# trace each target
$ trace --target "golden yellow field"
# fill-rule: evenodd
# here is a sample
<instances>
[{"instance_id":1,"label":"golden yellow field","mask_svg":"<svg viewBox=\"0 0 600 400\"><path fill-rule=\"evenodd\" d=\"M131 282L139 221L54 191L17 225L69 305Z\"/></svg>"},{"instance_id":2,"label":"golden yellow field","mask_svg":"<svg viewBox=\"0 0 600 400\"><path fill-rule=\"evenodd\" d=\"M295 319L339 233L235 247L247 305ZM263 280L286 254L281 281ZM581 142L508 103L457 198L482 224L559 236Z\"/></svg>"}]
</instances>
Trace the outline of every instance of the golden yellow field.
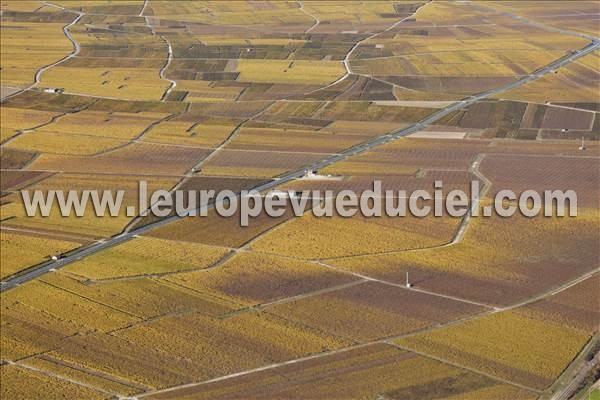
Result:
<instances>
[{"instance_id":1,"label":"golden yellow field","mask_svg":"<svg viewBox=\"0 0 600 400\"><path fill-rule=\"evenodd\" d=\"M195 243L178 242L146 237L139 237L112 248L96 256L92 256L68 266L65 271L87 278L97 280L133 276L139 276L206 268L229 251L225 248L203 245Z\"/></svg>"},{"instance_id":2,"label":"golden yellow field","mask_svg":"<svg viewBox=\"0 0 600 400\"><path fill-rule=\"evenodd\" d=\"M64 240L26 235L3 230L0 233L0 245L2 256L2 262L0 270L0 276L2 279L28 267L47 260L51 257L73 249L79 247L80 243Z\"/></svg>"},{"instance_id":3,"label":"golden yellow field","mask_svg":"<svg viewBox=\"0 0 600 400\"><path fill-rule=\"evenodd\" d=\"M7 147L15 149L26 150L51 154L68 155L92 155L127 144L128 141L110 138L100 137L94 135L63 133L40 130L28 132L21 135L9 143Z\"/></svg>"},{"instance_id":4,"label":"golden yellow field","mask_svg":"<svg viewBox=\"0 0 600 400\"><path fill-rule=\"evenodd\" d=\"M42 355L24 360L19 364L39 370L43 373L51 374L65 380L68 379L80 383L80 386L86 385L90 387L96 388L106 393L105 395L112 394L133 394L139 390L124 380L118 380L111 376L100 376L92 371L88 373L76 368L70 364L64 363L51 357L45 355ZM82 393L78 396L84 396Z\"/></svg>"},{"instance_id":5,"label":"golden yellow field","mask_svg":"<svg viewBox=\"0 0 600 400\"><path fill-rule=\"evenodd\" d=\"M104 399L106 394L71 382L31 370L24 367L12 365L3 365L0 367L1 383L1 393L3 398L21 400L36 398L71 398Z\"/></svg>"},{"instance_id":6,"label":"golden yellow field","mask_svg":"<svg viewBox=\"0 0 600 400\"><path fill-rule=\"evenodd\" d=\"M16 312L19 308L24 307L29 310L30 318L35 317L35 314L47 314L47 319L54 320L56 324L67 325L70 329L66 330L53 328L53 324L43 324L44 320L24 322L33 326L39 323L41 328L61 333L65 337L72 328L79 332L102 331L108 331L120 327L125 326L134 321L139 321L139 318L128 313L92 300L87 299L47 283L36 281L24 285L3 295L3 305L10 309L17 307L10 312L15 314L15 318L20 319L28 315L26 313ZM2 335L13 338L18 341L27 342L28 337L38 332L36 327L29 335L18 336L20 325L13 322L4 325ZM8 322L3 317L3 322Z\"/></svg>"},{"instance_id":7,"label":"golden yellow field","mask_svg":"<svg viewBox=\"0 0 600 400\"><path fill-rule=\"evenodd\" d=\"M162 143L207 146L214 147L225 141L236 125L235 121L214 119L200 122L179 121L173 120L160 123L147 132L143 139L144 141Z\"/></svg>"},{"instance_id":8,"label":"golden yellow field","mask_svg":"<svg viewBox=\"0 0 600 400\"><path fill-rule=\"evenodd\" d=\"M62 29L64 24L54 23L3 22L0 28L2 40L1 52L1 85L8 86L24 87L34 83L34 77L37 69L57 61L69 54L72 50L72 44L65 36Z\"/></svg>"},{"instance_id":9,"label":"golden yellow field","mask_svg":"<svg viewBox=\"0 0 600 400\"><path fill-rule=\"evenodd\" d=\"M240 74L237 80L241 82L266 82L296 84L326 84L334 81L344 75L345 70L340 61L317 61L289 60L259 60L241 59L237 66L237 70Z\"/></svg>"},{"instance_id":10,"label":"golden yellow field","mask_svg":"<svg viewBox=\"0 0 600 400\"><path fill-rule=\"evenodd\" d=\"M511 220L498 217L473 219L463 241L453 246L445 246L416 251L398 252L380 257L375 256L371 257L352 258L335 261L335 265L352 270L367 271L365 265L373 265L374 270L392 265L396 268L413 266L468 275L475 277L505 279L518 279L520 274L511 267L524 257L532 260L550 258L552 254L572 254L572 258L579 249L574 249L554 233L558 228L567 232L577 228L589 235L595 228L594 220L598 217L595 212L580 212L577 221L557 218L545 218L527 219L515 216Z\"/></svg>"},{"instance_id":11,"label":"golden yellow field","mask_svg":"<svg viewBox=\"0 0 600 400\"><path fill-rule=\"evenodd\" d=\"M142 319L146 319L169 313L185 312L193 309L208 315L218 316L227 313L240 305L222 298L218 298L208 293L202 293L175 283L162 279L150 277L138 277L134 279L126 279L106 280L91 284L83 277L62 270L44 277L44 281L52 285L102 304L106 304L116 309L125 311Z\"/></svg>"},{"instance_id":12,"label":"golden yellow field","mask_svg":"<svg viewBox=\"0 0 600 400\"><path fill-rule=\"evenodd\" d=\"M179 178L175 177L161 177L155 180L149 177L130 175L103 175L65 174L59 173L28 187L29 192L32 197L35 190L42 190L45 194L49 190L63 190L64 198L68 198L68 190L74 190L80 192L84 190L98 190L100 198L105 190L124 190L122 204L118 216L110 217L108 207L105 211L106 217L95 216L93 202L90 196L83 217L75 217L75 213L71 209L71 216L66 218L61 215L60 208L58 201L54 201L49 217L42 217L39 211L32 217L28 217L22 202L21 194L12 194L14 202L3 205L0 209L3 218L11 218L3 222L8 226L45 231L50 231L74 234L89 238L94 238L111 236L119 232L126 227L133 217L127 216L127 206L138 206L138 187L140 179L147 181L149 191L161 189L167 190L174 186ZM115 199L117 195L115 191L113 195Z\"/></svg>"},{"instance_id":13,"label":"golden yellow field","mask_svg":"<svg viewBox=\"0 0 600 400\"><path fill-rule=\"evenodd\" d=\"M557 102L561 101L566 102L598 102L597 84L599 77L598 70L600 66L600 56L596 53L591 53L581 58L574 63L558 70L556 73L544 76L534 81L495 96L500 98L524 101L540 102L551 101Z\"/></svg>"},{"instance_id":14,"label":"golden yellow field","mask_svg":"<svg viewBox=\"0 0 600 400\"><path fill-rule=\"evenodd\" d=\"M169 85L169 81L161 80L158 70L135 68L98 68L64 67L59 66L49 70L43 74L41 86L63 88L67 92L96 96L135 100L159 100Z\"/></svg>"},{"instance_id":15,"label":"golden yellow field","mask_svg":"<svg viewBox=\"0 0 600 400\"><path fill-rule=\"evenodd\" d=\"M4 11L14 11L31 12L39 8L41 6L37 0L5 0L0 3L0 9Z\"/></svg>"},{"instance_id":16,"label":"golden yellow field","mask_svg":"<svg viewBox=\"0 0 600 400\"><path fill-rule=\"evenodd\" d=\"M169 115L165 113L132 113L110 112L85 110L80 112L66 115L58 119L53 123L36 130L36 134L40 135L44 133L57 133L55 134L90 136L101 140L103 138L112 138L121 140L128 139L132 139L143 132L145 128L149 126L160 119Z\"/></svg>"},{"instance_id":17,"label":"golden yellow field","mask_svg":"<svg viewBox=\"0 0 600 400\"><path fill-rule=\"evenodd\" d=\"M50 122L52 118L58 114L56 113L31 109L11 108L2 107L4 108L0 108L0 117L2 121L2 125L0 128L0 141L3 141L15 135L19 131L25 129L34 127L38 125Z\"/></svg>"},{"instance_id":18,"label":"golden yellow field","mask_svg":"<svg viewBox=\"0 0 600 400\"><path fill-rule=\"evenodd\" d=\"M516 311L509 311L476 319L461 324L406 338L395 340L401 346L448 360L458 364L538 389L543 389L552 383L577 354L590 337L579 331L545 321L532 319L521 315Z\"/></svg>"},{"instance_id":19,"label":"golden yellow field","mask_svg":"<svg viewBox=\"0 0 600 400\"><path fill-rule=\"evenodd\" d=\"M393 251L403 251L429 247L443 244L449 241L458 223L458 219L446 218L417 218L413 217L397 218L384 217L370 218L360 217L358 212L353 218L332 217L322 217L318 218L310 214L297 218L254 242L251 247L253 250L308 259L320 259L360 255L365 253L374 254ZM431 232L435 226L435 235Z\"/></svg>"}]
</instances>

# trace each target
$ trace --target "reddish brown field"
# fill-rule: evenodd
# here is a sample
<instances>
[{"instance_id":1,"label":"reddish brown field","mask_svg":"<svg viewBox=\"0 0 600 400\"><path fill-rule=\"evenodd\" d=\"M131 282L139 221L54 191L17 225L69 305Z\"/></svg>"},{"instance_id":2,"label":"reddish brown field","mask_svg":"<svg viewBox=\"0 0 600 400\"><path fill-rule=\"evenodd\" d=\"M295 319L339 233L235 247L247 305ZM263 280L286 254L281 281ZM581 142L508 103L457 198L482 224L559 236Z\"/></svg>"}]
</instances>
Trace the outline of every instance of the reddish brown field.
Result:
<instances>
[{"instance_id":1,"label":"reddish brown field","mask_svg":"<svg viewBox=\"0 0 600 400\"><path fill-rule=\"evenodd\" d=\"M481 165L481 171L493 184L488 195L493 196L498 190L513 190L517 195L526 190L534 190L541 194L546 190L574 190L577 195L577 206L594 208L598 207L598 187L600 187L600 172L598 168L599 158L589 158L537 156L490 154L486 156Z\"/></svg>"},{"instance_id":2,"label":"reddish brown field","mask_svg":"<svg viewBox=\"0 0 600 400\"><path fill-rule=\"evenodd\" d=\"M38 171L29 171L9 170L0 171L0 190L4 191L15 190L21 189L50 175L49 173Z\"/></svg>"},{"instance_id":3,"label":"reddish brown field","mask_svg":"<svg viewBox=\"0 0 600 400\"><path fill-rule=\"evenodd\" d=\"M19 169L23 168L35 158L36 153L29 152L8 148L2 148L2 151L0 153L0 164L2 169Z\"/></svg>"},{"instance_id":4,"label":"reddish brown field","mask_svg":"<svg viewBox=\"0 0 600 400\"><path fill-rule=\"evenodd\" d=\"M163 278L202 293L209 293L218 298L227 298L242 304L261 304L306 293L352 282L360 279L351 275L325 268L308 262L257 253L239 253L217 268L210 269L203 271L176 274Z\"/></svg>"},{"instance_id":5,"label":"reddish brown field","mask_svg":"<svg viewBox=\"0 0 600 400\"><path fill-rule=\"evenodd\" d=\"M174 240L180 240L229 247L239 247L251 240L253 238L288 220L293 217L293 211L290 205L286 209L286 213L280 217L272 217L267 215L264 211L259 216L250 219L247 227L240 226L240 218L239 207L237 213L230 217L222 217L214 210L210 210L207 216L189 217L156 229L148 234L150 236Z\"/></svg>"},{"instance_id":6,"label":"reddish brown field","mask_svg":"<svg viewBox=\"0 0 600 400\"><path fill-rule=\"evenodd\" d=\"M224 150L208 161L202 168L202 172L207 175L242 176L265 177L269 177L278 175L288 171L293 170L312 163L323 158L323 154L280 152L248 151L231 150Z\"/></svg>"},{"instance_id":7,"label":"reddish brown field","mask_svg":"<svg viewBox=\"0 0 600 400\"><path fill-rule=\"evenodd\" d=\"M482 311L485 308L448 299L375 282L367 282L362 284L311 297L304 298L293 302L273 306L268 308L270 312L342 337L352 338L353 340L366 341L395 336Z\"/></svg>"},{"instance_id":8,"label":"reddish brown field","mask_svg":"<svg viewBox=\"0 0 600 400\"><path fill-rule=\"evenodd\" d=\"M545 299L518 309L519 313L546 321L551 321L562 326L566 326L590 333L597 331L600 324L600 299L597 295L600 289L600 275L597 274L555 295Z\"/></svg>"},{"instance_id":9,"label":"reddish brown field","mask_svg":"<svg viewBox=\"0 0 600 400\"><path fill-rule=\"evenodd\" d=\"M590 130L594 121L595 114L590 112L586 112L578 110L567 109L554 107L550 107L544 116L541 127L547 129L559 129Z\"/></svg>"},{"instance_id":10,"label":"reddish brown field","mask_svg":"<svg viewBox=\"0 0 600 400\"><path fill-rule=\"evenodd\" d=\"M444 398L454 395L464 398L497 398L526 400L535 399L534 394L455 367L384 344L375 344L329 355L214 382L151 395L151 399L163 400L180 398L233 400L260 399L326 399L375 398L379 396L396 400L408 400Z\"/></svg>"},{"instance_id":11,"label":"reddish brown field","mask_svg":"<svg viewBox=\"0 0 600 400\"><path fill-rule=\"evenodd\" d=\"M29 169L36 169L71 172L88 173L100 172L105 173L130 173L136 171L142 171L146 174L153 175L179 175L184 173L209 154L210 150L204 149L165 145L149 144L132 144L122 148L91 157L86 157L43 155L35 160Z\"/></svg>"}]
</instances>

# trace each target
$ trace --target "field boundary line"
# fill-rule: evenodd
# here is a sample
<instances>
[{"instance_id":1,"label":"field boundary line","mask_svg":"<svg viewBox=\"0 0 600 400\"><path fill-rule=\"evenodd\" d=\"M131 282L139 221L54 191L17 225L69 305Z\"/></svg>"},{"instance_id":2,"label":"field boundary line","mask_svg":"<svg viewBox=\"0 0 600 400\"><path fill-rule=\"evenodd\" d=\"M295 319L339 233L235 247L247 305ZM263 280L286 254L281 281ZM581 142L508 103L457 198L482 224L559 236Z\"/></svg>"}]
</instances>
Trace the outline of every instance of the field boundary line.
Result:
<instances>
[{"instance_id":1,"label":"field boundary line","mask_svg":"<svg viewBox=\"0 0 600 400\"><path fill-rule=\"evenodd\" d=\"M397 131L376 137L354 146L348 148L338 154L304 166L300 169L293 170L277 176L274 181L258 185L254 190L261 191L267 190L303 176L306 169L320 169L353 155L359 154L391 141L397 140L420 130L446 116L477 102L482 99L501 93L535 80L576 60L600 48L600 40L594 40L584 47L549 64L533 72L525 78L520 79L509 84L471 96L451 104L433 113L416 123ZM104 249L129 240L136 235L146 232L179 219L179 216L173 216L139 228L113 236L103 242L98 243L53 262L47 261L33 266L28 272L9 280L1 281L0 286L0 292L3 292L28 281L36 278L46 273L50 270L60 268L76 260ZM205 208L212 208L218 204L213 203Z\"/></svg>"},{"instance_id":2,"label":"field boundary line","mask_svg":"<svg viewBox=\"0 0 600 400\"><path fill-rule=\"evenodd\" d=\"M350 49L346 54L342 62L343 65L346 71L345 74L336 80L324 86L314 90L304 93L304 95L309 95L319 91L327 89L343 81L348 78L351 74L360 75L354 73L349 65L350 57L355 50L359 47L362 42L372 39L380 35L393 29L400 24L405 21L409 19L414 17L420 10L433 0L426 0L422 5L417 8L413 13L397 21L383 30L378 31L364 38L357 41ZM368 77L372 79L377 79L366 75L362 75Z\"/></svg>"},{"instance_id":3,"label":"field boundary line","mask_svg":"<svg viewBox=\"0 0 600 400\"><path fill-rule=\"evenodd\" d=\"M85 13L73 10L45 1L40 1L46 6L55 7L78 15L73 21L63 26L63 32L74 48L69 54L54 62L41 67L37 69L34 75L34 82L31 84L20 90L10 94L2 98L2 102L11 98L19 95L36 87L41 81L41 75L47 70L67 60L76 56L80 51L80 45L73 38L69 30L73 26L78 23L81 18L85 15Z\"/></svg>"},{"instance_id":4,"label":"field boundary line","mask_svg":"<svg viewBox=\"0 0 600 400\"><path fill-rule=\"evenodd\" d=\"M114 396L118 396L118 393L113 392L105 390L90 384L77 380L52 372L48 371L19 362L7 361L7 364L17 366L15 367L26 369L37 373L43 375L60 380L73 384L108 395Z\"/></svg>"},{"instance_id":5,"label":"field boundary line","mask_svg":"<svg viewBox=\"0 0 600 400\"><path fill-rule=\"evenodd\" d=\"M391 342L386 341L385 343L402 350L410 352L431 359L465 370L487 377L496 381L511 385L534 393L541 394L543 391L496 376L482 371L475 368L470 367L451 361L447 360L443 358L419 351Z\"/></svg>"},{"instance_id":6,"label":"field boundary line","mask_svg":"<svg viewBox=\"0 0 600 400\"><path fill-rule=\"evenodd\" d=\"M307 292L292 296L285 297L264 303L259 303L223 314L218 317L221 319L226 319L246 313L258 312L266 310L270 307L288 303L320 295L329 293L363 284L369 281L368 279L358 279L346 283L332 286ZM333 337L335 335L330 333ZM316 327L312 326L310 327L314 328ZM297 323L297 321L292 321Z\"/></svg>"},{"instance_id":7,"label":"field boundary line","mask_svg":"<svg viewBox=\"0 0 600 400\"><path fill-rule=\"evenodd\" d=\"M349 271L319 261L315 261L316 264L342 273L353 275L366 280L400 288L405 290L417 292L447 299L459 302L467 303L472 305L481 307L490 310L498 310L498 308L492 305L461 298L455 296L442 294L424 289L418 288L413 286L409 287L405 285L388 281Z\"/></svg>"},{"instance_id":8,"label":"field boundary line","mask_svg":"<svg viewBox=\"0 0 600 400\"><path fill-rule=\"evenodd\" d=\"M42 354L36 357L36 358L58 365L84 373L101 379L134 389L139 390L149 390L150 387L137 384L123 379L117 376L108 374L104 372L100 371L93 370L77 364L50 356L46 354Z\"/></svg>"}]
</instances>

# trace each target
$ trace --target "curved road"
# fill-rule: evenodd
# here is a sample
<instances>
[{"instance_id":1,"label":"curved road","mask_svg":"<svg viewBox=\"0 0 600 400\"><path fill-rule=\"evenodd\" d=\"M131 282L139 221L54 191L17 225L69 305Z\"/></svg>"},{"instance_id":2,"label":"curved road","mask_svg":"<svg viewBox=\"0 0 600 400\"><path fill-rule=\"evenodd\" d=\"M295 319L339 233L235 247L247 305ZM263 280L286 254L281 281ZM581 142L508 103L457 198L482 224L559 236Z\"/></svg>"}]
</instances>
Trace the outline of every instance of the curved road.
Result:
<instances>
[{"instance_id":1,"label":"curved road","mask_svg":"<svg viewBox=\"0 0 600 400\"><path fill-rule=\"evenodd\" d=\"M48 2L42 2L47 6L56 7L66 11L78 14L78 16L71 22L63 27L63 31L65 35L71 42L74 48L71 53L55 62L38 69L34 77L34 83L28 86L2 98L4 100L14 97L37 86L41 81L41 76L45 71L78 55L81 49L79 44L72 36L69 29L74 25L78 23L81 18L85 15L85 13L68 9Z\"/></svg>"},{"instance_id":2,"label":"curved road","mask_svg":"<svg viewBox=\"0 0 600 400\"><path fill-rule=\"evenodd\" d=\"M274 180L255 187L254 190L265 191L303 176L306 170L318 170L349 157L366 151L421 130L453 112L466 107L480 100L517 87L537 79L558 69L600 48L600 40L594 38L591 43L584 47L553 62L542 68L511 83L467 98L453 103L437 111L420 121L407 127L388 134L377 137L345 150L339 153L299 169L285 173ZM42 263L10 278L0 283L0 292L3 292L47 273L105 249L122 243L136 236L147 232L185 217L181 217L176 215L130 231L121 233L103 241L98 242L55 261L50 261ZM213 208L216 204L214 203L203 208Z\"/></svg>"}]
</instances>

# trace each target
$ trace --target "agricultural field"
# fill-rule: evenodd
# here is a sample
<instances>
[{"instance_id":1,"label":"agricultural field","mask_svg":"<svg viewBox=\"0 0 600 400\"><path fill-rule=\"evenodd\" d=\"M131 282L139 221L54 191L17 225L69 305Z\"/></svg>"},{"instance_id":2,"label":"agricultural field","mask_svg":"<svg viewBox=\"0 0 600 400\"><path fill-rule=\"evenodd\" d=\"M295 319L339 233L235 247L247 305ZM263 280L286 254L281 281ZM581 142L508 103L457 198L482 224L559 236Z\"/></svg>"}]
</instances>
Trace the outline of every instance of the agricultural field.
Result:
<instances>
[{"instance_id":1,"label":"agricultural field","mask_svg":"<svg viewBox=\"0 0 600 400\"><path fill-rule=\"evenodd\" d=\"M38 231L46 233L79 237L87 240L103 237L109 237L123 230L133 219L138 214L139 210L131 216L127 214L127 206L138 207L138 189L140 181L146 181L148 190L168 190L177 183L177 178L172 176L158 177L128 175L88 174L82 173L68 174L56 173L27 187L29 191L39 190L46 194L51 190L64 190L63 198L67 198L69 189L81 194L85 191L97 190L101 197L105 191L122 190L122 206L114 216L110 216L110 209L105 210L106 217L94 214L94 201L90 199L83 209L82 214L79 218L72 209L69 217L62 217L59 202L53 203L48 216L43 216L39 210L33 216L28 216L26 210L21 201L20 194L14 192L4 197L5 201L0 209L5 226L12 228Z\"/></svg>"},{"instance_id":2,"label":"agricultural field","mask_svg":"<svg viewBox=\"0 0 600 400\"><path fill-rule=\"evenodd\" d=\"M36 71L40 68L58 61L68 55L72 50L72 45L62 32L62 26L74 19L71 15L53 11L49 16L53 22L37 21L39 22L7 18L5 22L4 16L1 29L2 37L1 63L2 73L1 83L2 87L24 88L34 83ZM2 11L10 15L12 10Z\"/></svg>"},{"instance_id":3,"label":"agricultural field","mask_svg":"<svg viewBox=\"0 0 600 400\"><path fill-rule=\"evenodd\" d=\"M180 176L206 157L211 152L203 148L192 148L173 145L133 142L135 143L113 147L89 157L78 155L52 154L42 154L34 160L30 166L32 170L62 171L70 173L89 173L120 174L126 174L132 171L142 171L146 174L157 176ZM97 142L97 138L90 138L89 143L93 146ZM151 164L146 163L149 159L153 160ZM115 141L111 140L111 147Z\"/></svg>"},{"instance_id":4,"label":"agricultural field","mask_svg":"<svg viewBox=\"0 0 600 400\"><path fill-rule=\"evenodd\" d=\"M56 378L48 374L38 372L34 369L19 366L9 365L1 365L2 396L6 398L23 399L40 397L51 398L58 398L66 396L99 400L105 398L105 393L91 389L86 388L80 385Z\"/></svg>"},{"instance_id":5,"label":"agricultural field","mask_svg":"<svg viewBox=\"0 0 600 400\"><path fill-rule=\"evenodd\" d=\"M221 315L236 309L240 304L190 289L183 286L163 280L159 280L156 276L141 276L123 279L110 279L94 282L63 270L44 278L44 282L53 286L99 303L109 305L115 309L122 310L143 320L170 313L179 313L191 310L196 310L208 315L215 316Z\"/></svg>"},{"instance_id":6,"label":"agricultural field","mask_svg":"<svg viewBox=\"0 0 600 400\"><path fill-rule=\"evenodd\" d=\"M513 89L502 95L503 98L525 101L538 102L552 101L553 102L598 102L598 96L594 89L598 84L600 77L598 70L598 66L600 62L600 57L596 51L578 60L574 63L558 71L553 75L542 77L541 79L518 88Z\"/></svg>"},{"instance_id":7,"label":"agricultural field","mask_svg":"<svg viewBox=\"0 0 600 400\"><path fill-rule=\"evenodd\" d=\"M595 370L600 338L600 169L600 4L598 0L554 1L473 1L413 0L331 1L1 0L0 5L0 397L8 399L59 399L528 400L579 399ZM493 207L536 208L534 201L517 198L533 190L541 196L541 214L502 216ZM559 216L560 198L544 203L545 190L577 194L566 201L568 216ZM502 190L514 191L516 199L497 197ZM370 197L353 203L352 194ZM259 206L275 199L272 210Z\"/></svg>"},{"instance_id":8,"label":"agricultural field","mask_svg":"<svg viewBox=\"0 0 600 400\"><path fill-rule=\"evenodd\" d=\"M440 396L447 398L475 399L480 398L502 398L535 399L535 394L509 385L496 382L488 378L458 369L449 365L411 353L403 351L389 345L377 344L313 360L305 360L293 365L279 367L268 370L230 378L224 381L209 383L151 395L152 399L174 399L179 398L210 399L221 398L240 399L248 396L269 399L292 398L331 398L340 396L346 398L370 398L381 396L397 399L436 398Z\"/></svg>"},{"instance_id":9,"label":"agricultural field","mask_svg":"<svg viewBox=\"0 0 600 400\"><path fill-rule=\"evenodd\" d=\"M399 340L399 344L409 348L428 352L464 365L470 366L512 381L543 389L553 381L587 341L587 336L571 329L524 317L516 313L508 312L487 317L455 327L439 330L433 333Z\"/></svg>"},{"instance_id":10,"label":"agricultural field","mask_svg":"<svg viewBox=\"0 0 600 400\"><path fill-rule=\"evenodd\" d=\"M3 254L9 255L9 257L3 257L2 264L0 271L0 277L3 279L24 269L46 260L53 256L79 247L82 244L75 241L49 237L36 236L25 234L15 231L14 233L9 230L2 230L0 233L0 247Z\"/></svg>"},{"instance_id":11,"label":"agricultural field","mask_svg":"<svg viewBox=\"0 0 600 400\"><path fill-rule=\"evenodd\" d=\"M208 176L240 177L251 178L268 178L275 177L284 173L290 170L295 170L303 167L323 158L323 153L290 152L278 151L264 151L260 150L252 151L226 149L218 153L214 153L216 155L201 166L201 174Z\"/></svg>"},{"instance_id":12,"label":"agricultural field","mask_svg":"<svg viewBox=\"0 0 600 400\"><path fill-rule=\"evenodd\" d=\"M599 283L596 275L552 297L514 310L498 313L450 327L397 340L402 347L416 350L431 354L513 381L529 385L538 389L543 389L552 383L577 354L590 337L600 322L597 297L593 294ZM573 311L586 315L581 321L573 321ZM564 307L548 307L550 302Z\"/></svg>"},{"instance_id":13,"label":"agricultural field","mask_svg":"<svg viewBox=\"0 0 600 400\"><path fill-rule=\"evenodd\" d=\"M376 282L367 282L334 291L267 308L268 312L289 318L308 326L312 326L332 334L362 342L367 342L394 336L422 329L483 311L483 307L410 291L404 288L387 285Z\"/></svg>"},{"instance_id":14,"label":"agricultural field","mask_svg":"<svg viewBox=\"0 0 600 400\"><path fill-rule=\"evenodd\" d=\"M229 298L241 304L261 304L273 302L290 297L297 296L355 282L358 278L339 272L326 269L314 264L293 259L248 252L242 252L232 257L220 267L209 270L177 273L164 277L166 281L170 282L221 298Z\"/></svg>"},{"instance_id":15,"label":"agricultural field","mask_svg":"<svg viewBox=\"0 0 600 400\"><path fill-rule=\"evenodd\" d=\"M255 251L286 255L307 259L326 259L362 255L366 253L373 254L397 251L399 252L441 245L451 240L452 235L458 223L456 219L424 218L408 217L400 219L391 217L376 217L375 221L371 218L356 216L352 218L334 217L316 217L312 214L307 214L302 217L294 219L280 228L260 238L251 245L251 249ZM310 238L306 238L306 232L311 232Z\"/></svg>"},{"instance_id":16,"label":"agricultural field","mask_svg":"<svg viewBox=\"0 0 600 400\"><path fill-rule=\"evenodd\" d=\"M281 224L285 224L289 220L294 217L291 209L287 208L282 216L275 218L271 217L264 211L252 219L252 223L245 227L240 226L241 215L239 210L232 217L223 217L213 210L208 210L205 216L192 217L179 220L165 226L157 227L146 235L163 239L184 241L233 248L240 248L259 238Z\"/></svg>"},{"instance_id":17,"label":"agricultural field","mask_svg":"<svg viewBox=\"0 0 600 400\"><path fill-rule=\"evenodd\" d=\"M331 260L327 261L336 267L401 284L405 282L405 274L409 272L422 288L436 292L494 305L508 305L549 289L595 268L599 246L595 239L597 228L598 210L584 213L580 211L576 221L539 216L531 220L521 217L505 218L499 217L477 218L471 225L460 243L438 246L417 251L401 251ZM572 232L577 229L577 246L572 244Z\"/></svg>"},{"instance_id":18,"label":"agricultural field","mask_svg":"<svg viewBox=\"0 0 600 400\"><path fill-rule=\"evenodd\" d=\"M167 272L174 272L206 268L226 254L228 250L223 248L206 246L198 244L165 241L161 239L143 237L115 247L99 256L88 258L65 269L69 273L93 280L101 280L145 275L149 276L163 274ZM151 265L142 258L147 257L153 261ZM163 250L169 248L168 253Z\"/></svg>"}]
</instances>

